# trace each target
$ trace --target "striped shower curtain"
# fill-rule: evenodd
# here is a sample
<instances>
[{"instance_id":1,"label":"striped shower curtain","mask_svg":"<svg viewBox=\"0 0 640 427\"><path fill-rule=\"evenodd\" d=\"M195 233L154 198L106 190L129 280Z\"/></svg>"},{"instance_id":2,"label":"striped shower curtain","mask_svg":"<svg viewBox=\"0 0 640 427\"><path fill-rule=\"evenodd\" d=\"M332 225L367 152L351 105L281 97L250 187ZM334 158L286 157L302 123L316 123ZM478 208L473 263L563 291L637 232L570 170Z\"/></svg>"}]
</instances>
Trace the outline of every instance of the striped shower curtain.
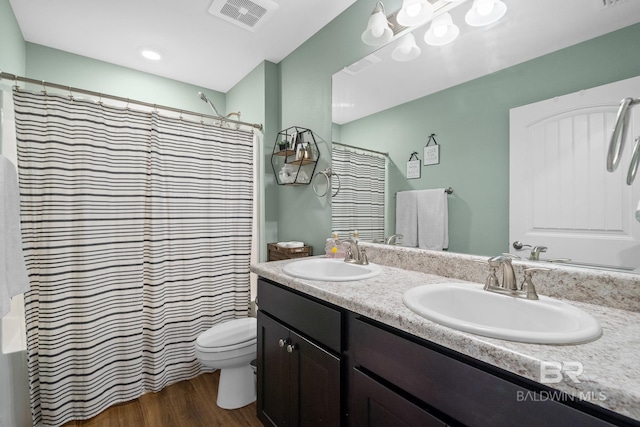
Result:
<instances>
[{"instance_id":1,"label":"striped shower curtain","mask_svg":"<svg viewBox=\"0 0 640 427\"><path fill-rule=\"evenodd\" d=\"M332 230L339 233L340 237L346 238L357 229L360 240L369 242L380 239L384 239L384 230L385 220L384 216L385 204L386 159L380 156L361 153L346 149L333 147L332 149L332 171L338 174L341 179L331 179L333 194L338 193L332 198L331 206Z\"/></svg>"},{"instance_id":2,"label":"striped shower curtain","mask_svg":"<svg viewBox=\"0 0 640 427\"><path fill-rule=\"evenodd\" d=\"M56 427L70 420L90 418L114 403L130 400L174 382L194 377L202 371L192 345L197 336L215 323L249 315L249 263L252 232L253 138L252 133L122 108L50 94L15 91L14 96L18 145L23 241L32 290L25 295L30 385L34 422Z\"/></svg>"}]
</instances>

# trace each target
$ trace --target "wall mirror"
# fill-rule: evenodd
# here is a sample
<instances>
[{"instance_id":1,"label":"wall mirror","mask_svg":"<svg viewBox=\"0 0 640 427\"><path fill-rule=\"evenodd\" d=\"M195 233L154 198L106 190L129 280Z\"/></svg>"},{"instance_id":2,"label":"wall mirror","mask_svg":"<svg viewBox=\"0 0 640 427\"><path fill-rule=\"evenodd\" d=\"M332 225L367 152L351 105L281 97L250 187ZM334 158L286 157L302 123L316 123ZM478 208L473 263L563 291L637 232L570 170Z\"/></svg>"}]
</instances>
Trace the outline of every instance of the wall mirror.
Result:
<instances>
[{"instance_id":1,"label":"wall mirror","mask_svg":"<svg viewBox=\"0 0 640 427\"><path fill-rule=\"evenodd\" d=\"M552 53L624 28L637 36L640 19L640 3L580 0L523 2L504 0L508 9L502 20L487 27L471 27L465 24L465 14L473 2L464 2L450 11L451 19L459 28L459 38L445 46L429 46L423 42L429 23L412 31L421 53L412 61L395 61L392 57L399 38L333 75L333 141L390 153L385 216L385 233L390 236L395 230L395 193L402 190L451 186L456 190L449 200L450 251L488 256L509 251L525 258L530 254L526 251L516 252L509 241L509 109L617 80L607 64L613 57L587 58L599 46L587 45L588 54L581 59L582 49L568 48L569 56ZM435 133L441 146L439 165L423 167L420 180L407 180L404 173L405 162L412 151L421 152L430 133ZM385 2L387 16L401 8L402 1ZM637 70L637 60L618 66ZM583 73L586 64L592 72Z\"/></svg>"}]
</instances>

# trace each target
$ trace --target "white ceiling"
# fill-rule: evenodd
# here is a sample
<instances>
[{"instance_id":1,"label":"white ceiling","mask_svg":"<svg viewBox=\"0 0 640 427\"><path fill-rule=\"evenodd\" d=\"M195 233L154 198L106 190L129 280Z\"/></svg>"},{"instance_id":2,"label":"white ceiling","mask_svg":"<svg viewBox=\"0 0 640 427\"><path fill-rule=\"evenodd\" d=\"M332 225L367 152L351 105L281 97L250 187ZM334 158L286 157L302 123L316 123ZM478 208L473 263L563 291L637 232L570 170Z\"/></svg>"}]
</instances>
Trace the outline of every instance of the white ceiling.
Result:
<instances>
[{"instance_id":1,"label":"white ceiling","mask_svg":"<svg viewBox=\"0 0 640 427\"><path fill-rule=\"evenodd\" d=\"M26 41L31 42L193 84L225 93L264 60L279 62L357 0L274 0L280 8L254 33L207 13L214 0L9 0ZM455 23L460 27L460 37L451 44L440 48L428 46L421 40L428 26L414 31L422 53L418 59L401 64L389 58L394 42L373 54L383 60L355 76L338 73L334 76L333 108L334 122L342 124L473 79L635 23L640 22L640 0L503 0L509 8L501 21L486 28L473 28L464 24L464 15L472 2L468 0L451 12ZM145 60L138 54L141 47L153 47L164 56L158 63ZM399 10L402 0L388 0L384 2L388 14ZM605 2L615 4L603 9Z\"/></svg>"},{"instance_id":2,"label":"white ceiling","mask_svg":"<svg viewBox=\"0 0 640 427\"><path fill-rule=\"evenodd\" d=\"M460 29L460 36L452 43L443 47L427 46L422 39L429 25L414 31L416 41L422 52L417 59L407 62L396 62L391 58L394 42L372 54L381 60L355 75L339 72L333 76L333 122L342 124L439 91L444 89L610 32L640 22L640 0L503 0L509 9L502 20L486 28L474 28L464 24L464 15L471 5L471 0L459 5L451 13L454 22ZM399 0L384 1L388 15L397 10L401 4ZM603 8L608 2L615 5ZM397 8L389 7L395 3Z\"/></svg>"},{"instance_id":3,"label":"white ceiling","mask_svg":"<svg viewBox=\"0 0 640 427\"><path fill-rule=\"evenodd\" d=\"M213 0L9 0L26 41L189 83L225 93L264 60L279 62L352 4L356 0L274 0L280 8L254 33L208 13ZM141 47L150 47L160 52L164 58L158 62L151 62L138 55Z\"/></svg>"}]
</instances>

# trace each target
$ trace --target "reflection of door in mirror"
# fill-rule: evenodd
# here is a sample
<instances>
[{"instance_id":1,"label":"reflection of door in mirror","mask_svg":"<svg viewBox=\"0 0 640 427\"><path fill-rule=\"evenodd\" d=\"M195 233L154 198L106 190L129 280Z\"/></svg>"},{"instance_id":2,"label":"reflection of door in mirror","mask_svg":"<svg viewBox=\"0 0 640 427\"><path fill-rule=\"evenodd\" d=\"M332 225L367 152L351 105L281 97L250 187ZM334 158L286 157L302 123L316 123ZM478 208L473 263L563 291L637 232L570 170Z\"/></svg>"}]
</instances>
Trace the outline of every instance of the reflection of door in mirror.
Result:
<instances>
[{"instance_id":1,"label":"reflection of door in mirror","mask_svg":"<svg viewBox=\"0 0 640 427\"><path fill-rule=\"evenodd\" d=\"M335 194L331 202L331 214L332 230L339 234L340 238L346 238L357 229L360 240L370 242L383 240L385 236L384 226L386 174L386 157L381 154L351 150L340 144L334 142L332 150L332 171L340 176L340 189L334 188L331 194Z\"/></svg>"},{"instance_id":2,"label":"reflection of door in mirror","mask_svg":"<svg viewBox=\"0 0 640 427\"><path fill-rule=\"evenodd\" d=\"M640 224L634 218L640 194L640 183L629 187L626 183L627 169L630 163L633 138L640 134L640 109L631 112L631 124L626 140L620 167L613 174L606 171L607 151L619 103L622 98L640 96L640 76L516 108L510 110L510 241L519 241L532 246L543 246L547 248L539 259L570 258L573 262L636 269L640 267Z\"/></svg>"}]
</instances>

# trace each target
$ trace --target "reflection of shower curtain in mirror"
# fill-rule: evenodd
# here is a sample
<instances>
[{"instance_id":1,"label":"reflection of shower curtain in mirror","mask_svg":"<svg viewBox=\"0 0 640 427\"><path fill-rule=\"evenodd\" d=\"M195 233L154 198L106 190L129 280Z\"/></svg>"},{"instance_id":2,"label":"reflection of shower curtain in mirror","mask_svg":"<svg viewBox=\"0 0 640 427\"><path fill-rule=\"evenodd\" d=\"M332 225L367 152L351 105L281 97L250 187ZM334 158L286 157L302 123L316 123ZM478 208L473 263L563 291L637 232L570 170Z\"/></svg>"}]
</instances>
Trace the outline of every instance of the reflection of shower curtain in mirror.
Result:
<instances>
[{"instance_id":1,"label":"reflection of shower curtain in mirror","mask_svg":"<svg viewBox=\"0 0 640 427\"><path fill-rule=\"evenodd\" d=\"M386 161L384 157L355 152L351 150L333 147L332 152L332 171L338 174L340 178L340 188L338 194L331 200L332 230L338 232L341 237L346 237L355 230L358 230L360 240L370 242L374 240L384 238L385 183L386 175ZM337 191L338 180L332 180L333 194Z\"/></svg>"},{"instance_id":2,"label":"reflection of shower curtain in mirror","mask_svg":"<svg viewBox=\"0 0 640 427\"><path fill-rule=\"evenodd\" d=\"M23 240L32 290L26 294L28 359L34 422L54 427L71 420L91 418L110 405L137 398L145 392L158 391L168 384L198 375L203 370L195 357L193 342L200 333L218 322L249 315L249 264L252 219L253 133L226 129L204 124L53 95L18 92L14 93L19 157Z\"/></svg>"}]
</instances>

